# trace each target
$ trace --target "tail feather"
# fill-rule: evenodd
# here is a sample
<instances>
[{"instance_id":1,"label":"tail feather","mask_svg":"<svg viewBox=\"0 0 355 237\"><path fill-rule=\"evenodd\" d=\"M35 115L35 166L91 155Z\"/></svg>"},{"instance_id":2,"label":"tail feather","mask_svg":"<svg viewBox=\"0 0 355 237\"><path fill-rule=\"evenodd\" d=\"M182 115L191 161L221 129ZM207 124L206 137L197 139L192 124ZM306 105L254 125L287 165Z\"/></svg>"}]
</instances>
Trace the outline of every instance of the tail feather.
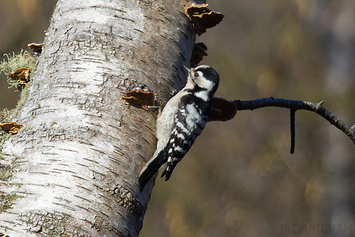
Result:
<instances>
[{"instance_id":1,"label":"tail feather","mask_svg":"<svg viewBox=\"0 0 355 237\"><path fill-rule=\"evenodd\" d=\"M161 177L162 179L165 175L165 181L168 181L169 180L173 170L178 162L179 161L175 162L169 162L169 160L165 169L164 169L161 175Z\"/></svg>"},{"instance_id":2,"label":"tail feather","mask_svg":"<svg viewBox=\"0 0 355 237\"><path fill-rule=\"evenodd\" d=\"M146 163L142 169L141 174L140 172L138 183L139 181L140 190L142 191L151 178L157 173L159 169L166 161L163 156L165 152L163 151L161 151L157 156L153 155L153 157Z\"/></svg>"}]
</instances>

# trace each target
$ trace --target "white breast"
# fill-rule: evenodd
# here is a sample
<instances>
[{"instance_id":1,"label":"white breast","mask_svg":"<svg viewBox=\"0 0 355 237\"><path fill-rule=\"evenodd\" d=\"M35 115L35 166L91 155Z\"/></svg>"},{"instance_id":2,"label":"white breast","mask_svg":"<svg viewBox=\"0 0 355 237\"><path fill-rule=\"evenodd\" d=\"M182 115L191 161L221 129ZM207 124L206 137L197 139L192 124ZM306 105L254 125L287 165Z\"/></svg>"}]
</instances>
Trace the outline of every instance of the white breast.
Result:
<instances>
[{"instance_id":1,"label":"white breast","mask_svg":"<svg viewBox=\"0 0 355 237\"><path fill-rule=\"evenodd\" d=\"M180 90L175 96L171 98L165 106L160 117L157 120L156 136L158 140L157 148L156 152L160 152L166 145L170 138L174 125L174 117L178 110L178 105L181 97L187 94L187 92L183 90Z\"/></svg>"}]
</instances>

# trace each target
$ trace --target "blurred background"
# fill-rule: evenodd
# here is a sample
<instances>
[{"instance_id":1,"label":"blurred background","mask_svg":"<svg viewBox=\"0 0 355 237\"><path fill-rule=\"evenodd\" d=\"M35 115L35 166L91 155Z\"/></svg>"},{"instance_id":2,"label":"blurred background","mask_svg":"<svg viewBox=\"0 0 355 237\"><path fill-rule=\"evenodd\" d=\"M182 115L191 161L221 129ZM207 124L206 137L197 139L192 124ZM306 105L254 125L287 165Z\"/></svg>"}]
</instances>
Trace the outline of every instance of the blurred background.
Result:
<instances>
[{"instance_id":1,"label":"blurred background","mask_svg":"<svg viewBox=\"0 0 355 237\"><path fill-rule=\"evenodd\" d=\"M166 182L158 178L147 211L141 236L165 237L202 236L353 236L355 232L355 147L349 138L316 114L304 111L296 111L296 154L290 155L289 110L277 108L265 108L252 111L240 111L233 120L226 122L210 122L186 157L176 168L170 180ZM213 66L222 78L216 96L232 100L248 100L273 96L283 98L316 102L324 100L324 106L350 126L355 123L355 0L248 0L209 0L210 8L224 14L224 20L214 28L210 29L196 41L207 44L209 56L200 63ZM0 0L0 54L18 52L22 48L27 50L27 43L42 41L56 0ZM8 88L5 76L0 74L0 109L15 107L19 94Z\"/></svg>"},{"instance_id":2,"label":"blurred background","mask_svg":"<svg viewBox=\"0 0 355 237\"><path fill-rule=\"evenodd\" d=\"M37 42L43 42L45 30L49 27L49 20L53 12L54 7L57 1L55 0L0 0L0 59L1 61L5 59L4 54L12 53L13 52L18 53L22 49L30 51L27 46L28 43ZM6 77L4 74L0 74L0 111L5 108L11 108L15 107L20 96L20 93L13 88L8 89L9 85L6 81Z\"/></svg>"}]
</instances>

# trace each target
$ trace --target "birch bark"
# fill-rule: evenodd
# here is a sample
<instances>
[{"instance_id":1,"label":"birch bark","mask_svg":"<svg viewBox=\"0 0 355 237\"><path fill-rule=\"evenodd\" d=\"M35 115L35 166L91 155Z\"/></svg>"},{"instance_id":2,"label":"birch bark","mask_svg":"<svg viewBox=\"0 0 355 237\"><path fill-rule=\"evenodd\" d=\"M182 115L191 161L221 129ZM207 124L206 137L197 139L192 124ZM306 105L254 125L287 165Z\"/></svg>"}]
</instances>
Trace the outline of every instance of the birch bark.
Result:
<instances>
[{"instance_id":1,"label":"birch bark","mask_svg":"<svg viewBox=\"0 0 355 237\"><path fill-rule=\"evenodd\" d=\"M25 125L20 133L11 137L2 145L2 153L6 160L16 159L18 163L17 172L12 179L0 183L1 192L6 197L11 197L9 208L0 213L0 231L12 237L23 236L137 236L142 226L143 217L148 203L152 184L149 185L148 192L140 193L137 184L137 177L141 168L154 152L155 146L155 114L123 103L121 96L134 85L141 84L152 90L163 104L171 97L173 90L178 90L184 85L186 76L182 65L188 65L195 39L195 32L184 13L184 7L191 4L187 1L169 0L119 0L87 0L83 1L59 0L46 35L43 52L39 59L36 74L30 87L27 99L14 120Z\"/></svg>"}]
</instances>

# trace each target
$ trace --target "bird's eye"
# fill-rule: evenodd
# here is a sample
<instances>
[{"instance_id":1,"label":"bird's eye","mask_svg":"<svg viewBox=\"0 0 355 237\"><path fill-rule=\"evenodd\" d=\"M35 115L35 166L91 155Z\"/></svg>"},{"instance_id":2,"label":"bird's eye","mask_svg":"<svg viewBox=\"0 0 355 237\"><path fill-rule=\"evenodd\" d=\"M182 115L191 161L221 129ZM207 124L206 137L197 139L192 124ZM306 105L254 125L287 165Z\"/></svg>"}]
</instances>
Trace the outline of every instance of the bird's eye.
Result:
<instances>
[{"instance_id":1,"label":"bird's eye","mask_svg":"<svg viewBox=\"0 0 355 237\"><path fill-rule=\"evenodd\" d=\"M199 77L199 73L196 72L194 75L195 77Z\"/></svg>"}]
</instances>

